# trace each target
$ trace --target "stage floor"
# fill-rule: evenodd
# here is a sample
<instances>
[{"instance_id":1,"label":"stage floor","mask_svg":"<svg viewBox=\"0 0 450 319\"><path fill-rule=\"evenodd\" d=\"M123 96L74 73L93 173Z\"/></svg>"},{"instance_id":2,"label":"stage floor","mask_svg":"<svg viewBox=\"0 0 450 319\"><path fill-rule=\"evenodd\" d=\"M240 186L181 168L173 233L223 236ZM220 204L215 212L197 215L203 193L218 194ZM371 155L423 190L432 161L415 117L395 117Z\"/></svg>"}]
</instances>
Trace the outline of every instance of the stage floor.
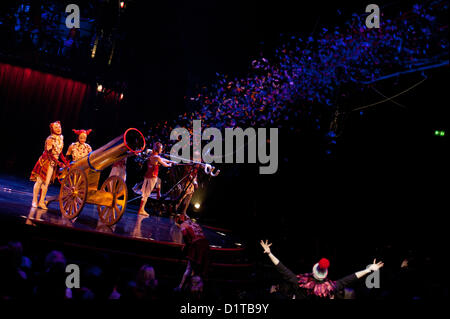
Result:
<instances>
[{"instance_id":1,"label":"stage floor","mask_svg":"<svg viewBox=\"0 0 450 319\"><path fill-rule=\"evenodd\" d=\"M9 219L22 220L24 224L29 225L45 224L75 229L81 231L96 232L136 240L178 246L182 246L182 235L179 229L173 222L173 218L156 216L144 217L137 214L136 206L128 205L120 221L112 226L105 225L99 220L96 205L86 204L83 210L77 218L70 220L61 215L58 202L53 202L48 205L48 211L31 207L33 182L13 176L0 175L0 219ZM243 244L234 236L229 231L214 229L205 225L201 225L210 245L213 250L244 250ZM57 195L60 190L55 184L49 187L47 196Z\"/></svg>"}]
</instances>

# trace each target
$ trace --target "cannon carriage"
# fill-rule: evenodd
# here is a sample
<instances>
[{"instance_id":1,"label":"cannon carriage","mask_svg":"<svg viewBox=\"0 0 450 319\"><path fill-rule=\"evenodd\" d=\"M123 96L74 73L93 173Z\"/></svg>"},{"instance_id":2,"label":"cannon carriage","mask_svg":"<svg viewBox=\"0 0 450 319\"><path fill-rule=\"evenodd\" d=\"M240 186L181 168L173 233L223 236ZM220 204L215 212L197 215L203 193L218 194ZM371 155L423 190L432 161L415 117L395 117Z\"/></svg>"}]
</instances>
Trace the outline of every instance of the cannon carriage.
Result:
<instances>
[{"instance_id":1,"label":"cannon carriage","mask_svg":"<svg viewBox=\"0 0 450 319\"><path fill-rule=\"evenodd\" d=\"M130 127L125 133L98 149L90 153L85 157L73 162L70 167L65 169L61 182L61 186L59 196L59 204L62 215L67 218L72 219L78 216L86 203L97 205L99 218L104 224L109 226L117 223L122 216L126 208L128 197L128 191L124 180L118 176L111 176L107 178L99 188L100 175L103 170L117 162L127 157L135 155L143 151L145 147L145 138L139 130Z\"/></svg>"}]
</instances>

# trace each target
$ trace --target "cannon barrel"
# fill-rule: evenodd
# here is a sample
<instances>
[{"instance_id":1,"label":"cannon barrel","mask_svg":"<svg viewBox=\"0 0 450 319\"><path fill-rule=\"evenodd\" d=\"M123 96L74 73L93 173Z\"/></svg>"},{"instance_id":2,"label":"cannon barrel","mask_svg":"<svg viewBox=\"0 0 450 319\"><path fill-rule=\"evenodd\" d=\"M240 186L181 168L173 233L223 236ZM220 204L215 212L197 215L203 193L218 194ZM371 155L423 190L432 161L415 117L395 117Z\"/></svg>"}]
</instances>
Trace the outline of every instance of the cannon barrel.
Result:
<instances>
[{"instance_id":1,"label":"cannon barrel","mask_svg":"<svg viewBox=\"0 0 450 319\"><path fill-rule=\"evenodd\" d=\"M136 154L143 151L145 148L145 139L142 133L138 130L134 128L129 128L124 134L114 139L105 145L94 151L93 151L87 156L75 162L71 165L71 169L77 168L83 170L91 169L95 171L101 171L116 162L132 154Z\"/></svg>"}]
</instances>

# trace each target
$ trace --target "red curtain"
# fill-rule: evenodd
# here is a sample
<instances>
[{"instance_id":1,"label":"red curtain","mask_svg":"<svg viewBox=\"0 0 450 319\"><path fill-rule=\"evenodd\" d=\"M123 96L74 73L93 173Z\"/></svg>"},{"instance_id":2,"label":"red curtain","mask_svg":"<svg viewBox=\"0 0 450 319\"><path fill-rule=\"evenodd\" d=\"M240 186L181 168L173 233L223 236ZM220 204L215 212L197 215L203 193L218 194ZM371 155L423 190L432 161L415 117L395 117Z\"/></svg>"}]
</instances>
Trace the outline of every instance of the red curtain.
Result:
<instances>
[{"instance_id":1,"label":"red curtain","mask_svg":"<svg viewBox=\"0 0 450 319\"><path fill-rule=\"evenodd\" d=\"M64 123L71 125L77 123L80 110L87 91L88 85L80 82L58 76L37 71L28 68L24 68L0 63L0 102L3 107L3 115L19 115L27 117L32 114L36 115L29 118L38 121L41 119L45 121L55 120L57 119Z\"/></svg>"},{"instance_id":2,"label":"red curtain","mask_svg":"<svg viewBox=\"0 0 450 319\"><path fill-rule=\"evenodd\" d=\"M3 137L7 136L8 154L2 153L3 165L9 168L25 161L22 157L32 152L35 157L31 162L36 160L43 147L44 140L49 134L49 123L56 120L60 120L63 126L63 133L68 134L72 128L78 128L80 111L90 87L84 83L70 79L26 68L0 63L0 103L1 129ZM26 165L32 165L25 160Z\"/></svg>"}]
</instances>

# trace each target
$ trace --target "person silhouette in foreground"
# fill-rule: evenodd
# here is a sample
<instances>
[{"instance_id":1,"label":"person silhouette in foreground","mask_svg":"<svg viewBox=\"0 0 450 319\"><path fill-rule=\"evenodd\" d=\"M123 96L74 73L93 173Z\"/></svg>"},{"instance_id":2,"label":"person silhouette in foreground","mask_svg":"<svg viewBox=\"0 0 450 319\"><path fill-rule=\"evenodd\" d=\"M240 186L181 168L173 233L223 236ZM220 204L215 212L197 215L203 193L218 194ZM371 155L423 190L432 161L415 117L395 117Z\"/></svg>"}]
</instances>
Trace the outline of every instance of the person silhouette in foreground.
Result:
<instances>
[{"instance_id":1,"label":"person silhouette in foreground","mask_svg":"<svg viewBox=\"0 0 450 319\"><path fill-rule=\"evenodd\" d=\"M261 240L260 244L264 250L264 253L268 255L278 271L286 282L291 286L294 291L294 299L323 298L334 299L343 289L357 281L359 279L372 272L378 271L384 265L383 262L376 262L376 260L366 269L352 274L336 281L333 281L327 278L330 263L327 258L323 258L313 266L312 273L308 273L296 275L279 261L271 252L270 247L273 245L266 240L265 242Z\"/></svg>"},{"instance_id":2,"label":"person silhouette in foreground","mask_svg":"<svg viewBox=\"0 0 450 319\"><path fill-rule=\"evenodd\" d=\"M179 214L175 218L174 222L180 229L183 236L183 240L185 244L183 250L188 261L187 266L180 283L175 289L180 292L188 278L191 282L191 291L203 292L203 284L206 279L209 268L210 258L210 249L208 240L206 238L200 225L183 214Z\"/></svg>"}]
</instances>

